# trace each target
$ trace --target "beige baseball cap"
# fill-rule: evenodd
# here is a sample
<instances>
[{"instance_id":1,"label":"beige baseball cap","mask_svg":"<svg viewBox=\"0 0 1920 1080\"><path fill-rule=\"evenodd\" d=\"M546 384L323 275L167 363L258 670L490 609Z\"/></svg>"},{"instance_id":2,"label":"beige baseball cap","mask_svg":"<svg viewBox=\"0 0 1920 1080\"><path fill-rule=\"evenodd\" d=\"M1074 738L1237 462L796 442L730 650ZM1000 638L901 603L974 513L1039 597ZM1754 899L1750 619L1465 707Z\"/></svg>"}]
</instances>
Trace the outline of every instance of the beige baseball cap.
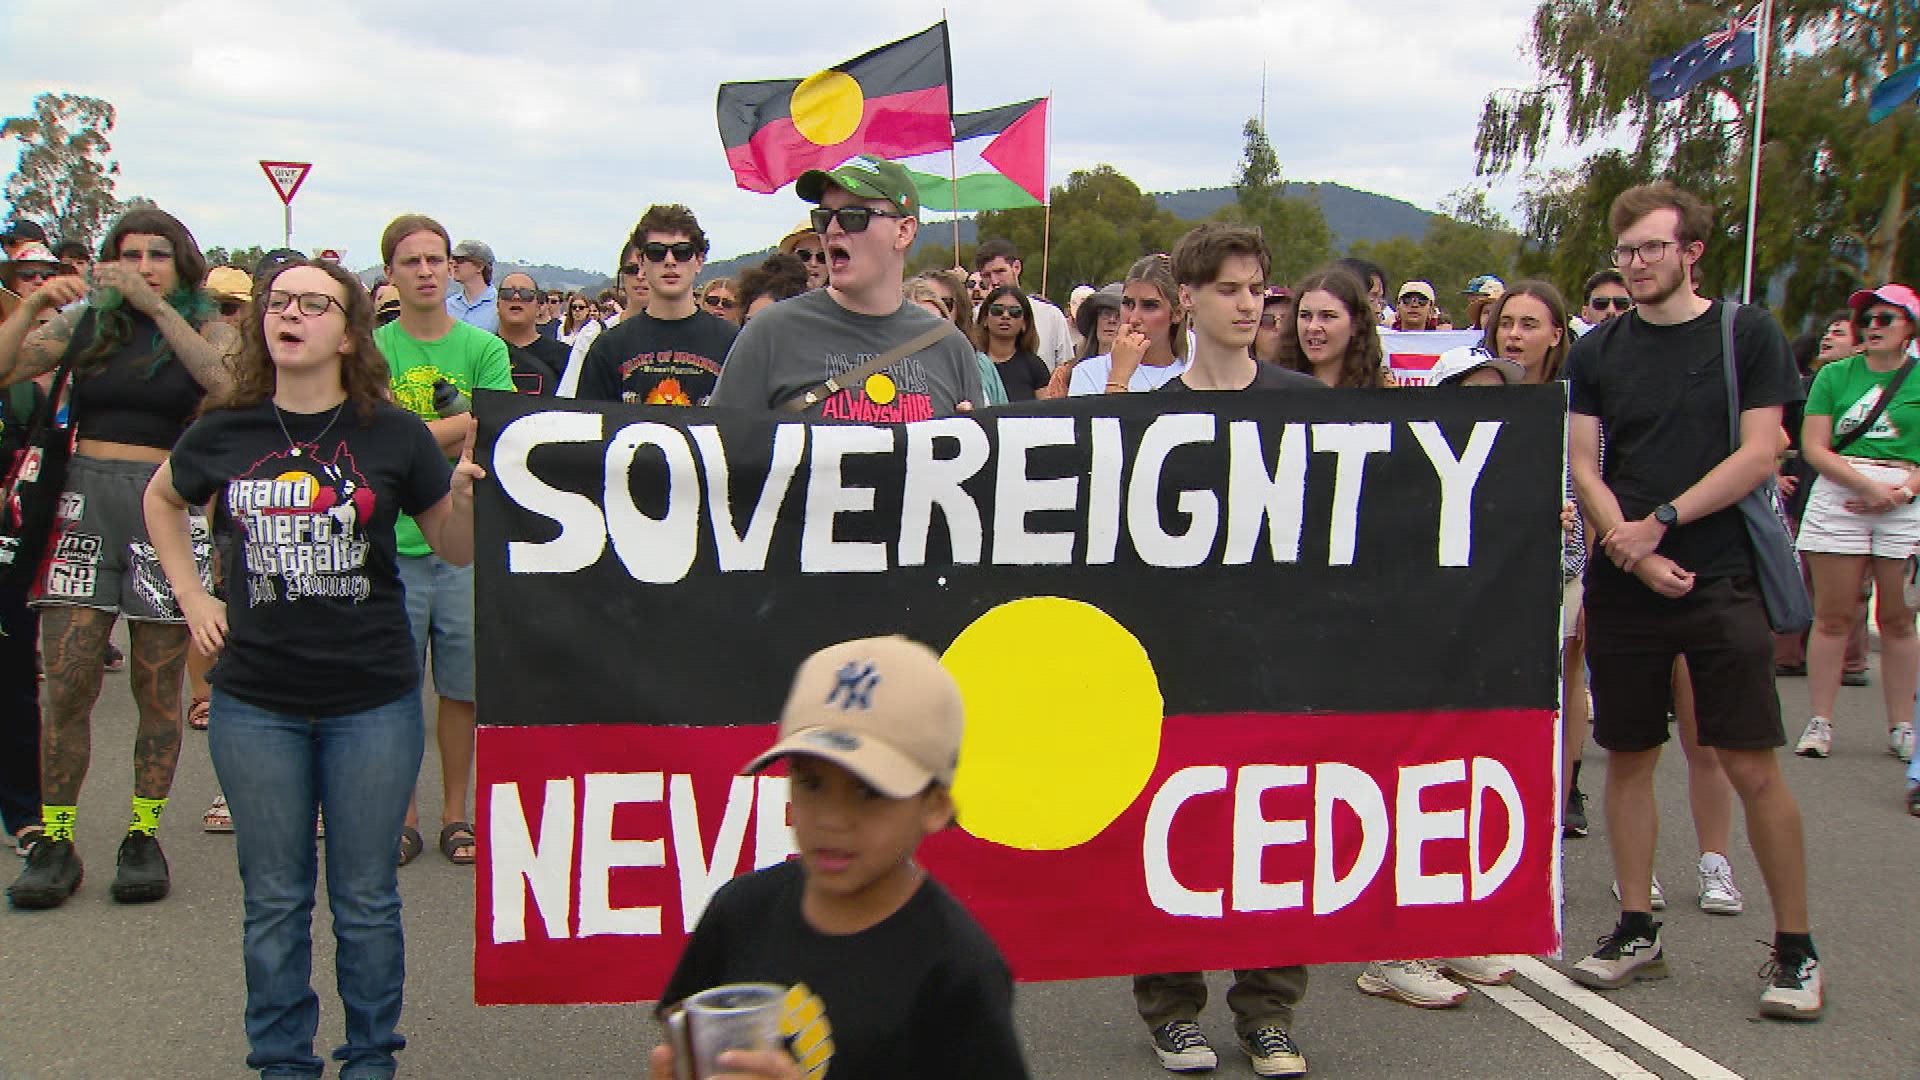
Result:
<instances>
[{"instance_id":1,"label":"beige baseball cap","mask_svg":"<svg viewBox=\"0 0 1920 1080\"><path fill-rule=\"evenodd\" d=\"M889 798L912 798L933 782L952 787L963 732L964 708L959 687L930 648L897 635L837 643L815 653L801 664L783 710L777 743L745 766L744 772L755 773L790 755L807 754L839 764Z\"/></svg>"}]
</instances>

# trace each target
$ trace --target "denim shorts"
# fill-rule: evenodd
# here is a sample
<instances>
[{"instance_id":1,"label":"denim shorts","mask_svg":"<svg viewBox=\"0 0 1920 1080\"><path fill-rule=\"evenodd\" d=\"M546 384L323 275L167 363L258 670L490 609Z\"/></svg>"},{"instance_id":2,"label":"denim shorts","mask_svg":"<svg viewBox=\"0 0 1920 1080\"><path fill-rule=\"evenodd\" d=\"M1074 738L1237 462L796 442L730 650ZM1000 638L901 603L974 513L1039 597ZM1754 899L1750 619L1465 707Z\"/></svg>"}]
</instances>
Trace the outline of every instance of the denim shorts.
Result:
<instances>
[{"instance_id":1,"label":"denim shorts","mask_svg":"<svg viewBox=\"0 0 1920 1080\"><path fill-rule=\"evenodd\" d=\"M470 703L474 700L475 667L474 656L473 577L471 567L458 567L435 556L402 556L398 557L399 575L405 588L407 610L418 664L424 676L428 674L427 663L431 659L431 679L436 693L443 698Z\"/></svg>"}]
</instances>

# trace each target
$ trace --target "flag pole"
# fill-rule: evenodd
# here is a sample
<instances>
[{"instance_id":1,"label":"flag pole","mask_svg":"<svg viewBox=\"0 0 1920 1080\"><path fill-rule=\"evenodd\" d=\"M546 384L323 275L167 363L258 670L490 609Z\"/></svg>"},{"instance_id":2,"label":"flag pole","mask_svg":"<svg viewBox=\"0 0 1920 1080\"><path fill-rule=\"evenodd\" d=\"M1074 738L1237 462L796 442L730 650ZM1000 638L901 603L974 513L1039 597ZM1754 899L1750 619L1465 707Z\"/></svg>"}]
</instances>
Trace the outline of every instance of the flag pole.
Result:
<instances>
[{"instance_id":1,"label":"flag pole","mask_svg":"<svg viewBox=\"0 0 1920 1080\"><path fill-rule=\"evenodd\" d=\"M956 269L965 269L961 258L960 211L957 178L957 148L952 137L956 134L953 129L952 120L953 107L951 97L949 103L949 126L950 142L949 149L950 187L952 195L953 258ZM941 20L944 25L947 21L947 12L943 5L941 13ZM950 95L952 84L950 53L948 79Z\"/></svg>"},{"instance_id":2,"label":"flag pole","mask_svg":"<svg viewBox=\"0 0 1920 1080\"><path fill-rule=\"evenodd\" d=\"M1764 128L1770 58L1772 0L1761 0L1761 17L1757 43L1757 56L1759 68L1752 135L1749 203L1746 224L1742 303L1753 304L1757 218Z\"/></svg>"},{"instance_id":3,"label":"flag pole","mask_svg":"<svg viewBox=\"0 0 1920 1080\"><path fill-rule=\"evenodd\" d=\"M1043 258L1040 295L1046 296L1050 261L1051 194L1050 181L1050 168L1053 133L1051 110L1051 101L1052 89L1046 97L1047 125L1046 155L1043 164L1043 205L1044 209L1043 226Z\"/></svg>"}]
</instances>

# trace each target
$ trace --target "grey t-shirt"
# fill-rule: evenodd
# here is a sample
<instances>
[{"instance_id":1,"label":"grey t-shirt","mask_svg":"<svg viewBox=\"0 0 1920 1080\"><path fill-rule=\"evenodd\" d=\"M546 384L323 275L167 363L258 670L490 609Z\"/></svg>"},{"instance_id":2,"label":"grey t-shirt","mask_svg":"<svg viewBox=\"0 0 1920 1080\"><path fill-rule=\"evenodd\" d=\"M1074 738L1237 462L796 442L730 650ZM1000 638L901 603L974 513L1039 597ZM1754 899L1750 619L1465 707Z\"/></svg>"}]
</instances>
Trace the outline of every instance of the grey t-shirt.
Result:
<instances>
[{"instance_id":1,"label":"grey t-shirt","mask_svg":"<svg viewBox=\"0 0 1920 1080\"><path fill-rule=\"evenodd\" d=\"M940 324L942 320L916 305L904 302L892 315L873 316L850 312L833 300L827 289L816 289L768 307L752 318L733 343L709 403L713 406L770 409L831 377L845 373ZM864 381L863 385L839 391L805 411L809 416L870 422L908 422L956 414L959 403L985 404L975 350L958 331Z\"/></svg>"}]
</instances>

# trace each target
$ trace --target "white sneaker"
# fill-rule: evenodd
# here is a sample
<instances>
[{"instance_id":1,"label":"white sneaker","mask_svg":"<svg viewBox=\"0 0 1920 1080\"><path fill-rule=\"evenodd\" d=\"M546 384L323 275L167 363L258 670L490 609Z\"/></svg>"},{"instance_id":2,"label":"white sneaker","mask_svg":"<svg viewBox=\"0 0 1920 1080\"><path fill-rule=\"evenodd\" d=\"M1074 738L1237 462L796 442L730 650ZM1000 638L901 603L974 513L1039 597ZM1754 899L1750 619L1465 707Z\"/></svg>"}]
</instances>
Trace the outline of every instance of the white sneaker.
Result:
<instances>
[{"instance_id":1,"label":"white sneaker","mask_svg":"<svg viewBox=\"0 0 1920 1080\"><path fill-rule=\"evenodd\" d=\"M1437 1009L1457 1006L1470 994L1469 990L1445 978L1430 961L1383 961L1368 964L1357 980L1358 988L1364 993L1400 1001L1417 1007Z\"/></svg>"},{"instance_id":2,"label":"white sneaker","mask_svg":"<svg viewBox=\"0 0 1920 1080\"><path fill-rule=\"evenodd\" d=\"M1569 973L1574 980L1594 989L1619 989L1638 979L1666 978L1670 973L1659 937L1660 923L1654 923L1651 932L1640 932L1627 929L1624 918L1611 933L1599 940L1597 950L1570 968Z\"/></svg>"},{"instance_id":3,"label":"white sneaker","mask_svg":"<svg viewBox=\"0 0 1920 1080\"><path fill-rule=\"evenodd\" d=\"M1710 852L1701 856L1698 867L1698 903L1702 912L1725 915L1738 915L1744 911L1743 894L1735 887L1731 863L1722 854Z\"/></svg>"},{"instance_id":4,"label":"white sneaker","mask_svg":"<svg viewBox=\"0 0 1920 1080\"><path fill-rule=\"evenodd\" d=\"M1815 716L1810 719L1796 746L1795 753L1802 757L1825 758L1831 755L1833 733L1831 721L1824 717Z\"/></svg>"},{"instance_id":5,"label":"white sneaker","mask_svg":"<svg viewBox=\"0 0 1920 1080\"><path fill-rule=\"evenodd\" d=\"M1650 884L1651 911L1664 911L1667 905L1662 886L1655 874ZM1612 894L1617 902L1622 898L1617 881L1612 884Z\"/></svg>"},{"instance_id":6,"label":"white sneaker","mask_svg":"<svg viewBox=\"0 0 1920 1080\"><path fill-rule=\"evenodd\" d=\"M1915 728L1911 722L1897 725L1889 731L1889 753L1903 762L1911 762L1914 756L1915 742Z\"/></svg>"},{"instance_id":7,"label":"white sneaker","mask_svg":"<svg viewBox=\"0 0 1920 1080\"><path fill-rule=\"evenodd\" d=\"M1783 960L1778 953L1762 970L1762 976L1768 979L1768 985L1761 995L1760 1008L1761 1015L1781 1019L1814 1020L1819 1018L1824 1004L1823 978L1818 960L1811 957L1801 957Z\"/></svg>"},{"instance_id":8,"label":"white sneaker","mask_svg":"<svg viewBox=\"0 0 1920 1080\"><path fill-rule=\"evenodd\" d=\"M1449 958L1437 961L1442 972L1472 983L1483 985L1503 985L1509 982L1516 973L1514 968L1496 955Z\"/></svg>"}]
</instances>

